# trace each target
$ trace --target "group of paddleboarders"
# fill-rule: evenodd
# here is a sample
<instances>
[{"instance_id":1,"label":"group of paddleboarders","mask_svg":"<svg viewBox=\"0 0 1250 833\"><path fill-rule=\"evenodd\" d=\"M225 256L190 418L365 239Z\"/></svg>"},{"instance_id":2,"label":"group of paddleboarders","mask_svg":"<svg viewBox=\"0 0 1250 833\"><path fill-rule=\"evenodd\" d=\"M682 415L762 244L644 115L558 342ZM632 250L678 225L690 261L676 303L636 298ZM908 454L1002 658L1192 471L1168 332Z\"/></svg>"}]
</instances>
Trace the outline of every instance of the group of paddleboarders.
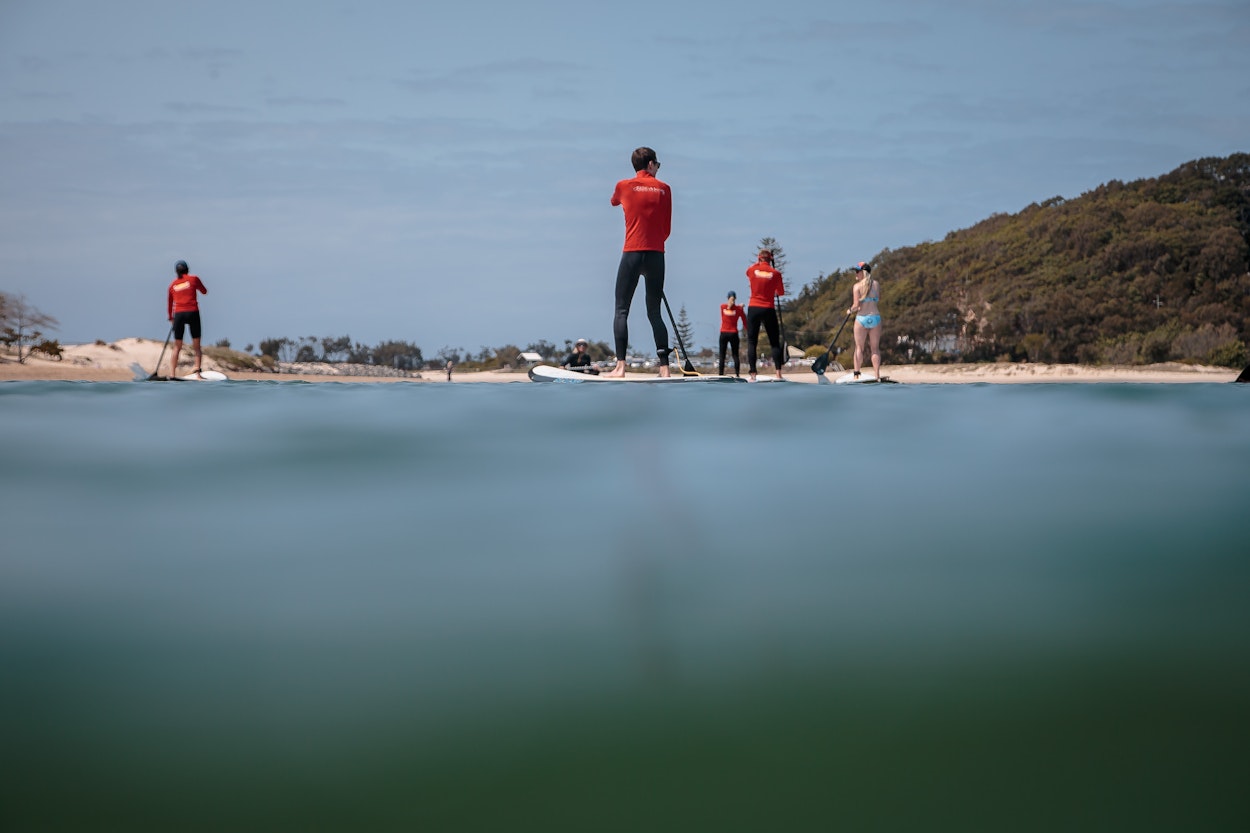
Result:
<instances>
[{"instance_id":1,"label":"group of paddleboarders","mask_svg":"<svg viewBox=\"0 0 1250 833\"><path fill-rule=\"evenodd\" d=\"M665 244L671 232L672 210L671 187L656 177L661 166L654 149L640 146L630 155L635 176L616 182L610 204L624 209L625 240L616 276L613 328L617 362L604 376L624 377L628 344L628 317L640 278L644 280L646 313L655 341L660 377L670 376L668 331L664 319ZM751 295L744 313L733 290L721 306L719 374L724 375L727 349L731 348L735 377L740 375L738 325L746 331L749 381L757 381L758 335L762 326L768 337L776 376L780 379L784 360L777 302L786 294L782 274L774 265L774 252L761 248L756 262L746 269ZM189 273L187 262L179 260L175 266L176 275L167 291L167 311L174 340L169 377L175 377L185 330L190 329L195 359L194 372L198 374L202 367L201 324L197 295L209 292L198 277ZM871 348L871 361L876 377L880 379L880 285L871 276L871 265L862 261L855 266L857 280L852 290L852 304L846 315L856 314L854 376L859 377L866 348ZM595 374L585 339L578 339L573 352L562 365ZM445 368L450 382L451 363Z\"/></svg>"},{"instance_id":2,"label":"group of paddleboarders","mask_svg":"<svg viewBox=\"0 0 1250 833\"><path fill-rule=\"evenodd\" d=\"M606 377L624 377L628 344L628 316L640 278L644 279L646 311L655 342L660 377L668 377L670 349L662 308L668 305L664 292L665 264L665 244L672 229L672 188L657 177L660 166L655 150L640 146L630 155L635 177L617 181L610 203L623 209L625 224L625 241L616 277L613 328L617 361ZM784 360L777 302L785 293L782 273L774 267L774 252L761 248L756 262L746 269L751 295L744 313L733 290L728 293L727 302L720 307L720 334L718 374L725 375L726 352L731 347L735 376L740 376L738 328L741 324L747 336L748 379L753 382L757 379L758 337L761 326L767 334L777 378L782 378L781 370ZM871 277L871 265L860 261L854 268L857 275L847 316L855 315L854 377L858 380L867 350L876 378L880 379L880 346L881 324L879 283ZM563 366L573 367L571 355ZM584 364L590 364L583 351Z\"/></svg>"}]
</instances>

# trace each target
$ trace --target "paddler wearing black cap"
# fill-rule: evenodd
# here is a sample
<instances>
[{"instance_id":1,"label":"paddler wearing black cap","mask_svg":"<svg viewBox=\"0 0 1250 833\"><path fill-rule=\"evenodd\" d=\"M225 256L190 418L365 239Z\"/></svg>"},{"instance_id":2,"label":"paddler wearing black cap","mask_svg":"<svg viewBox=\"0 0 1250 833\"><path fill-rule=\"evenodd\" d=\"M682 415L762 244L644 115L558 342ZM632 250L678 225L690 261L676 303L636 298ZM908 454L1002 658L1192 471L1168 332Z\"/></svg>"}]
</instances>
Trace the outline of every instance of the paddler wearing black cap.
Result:
<instances>
[{"instance_id":1,"label":"paddler wearing black cap","mask_svg":"<svg viewBox=\"0 0 1250 833\"><path fill-rule=\"evenodd\" d=\"M736 303L736 291L730 290L727 295L727 302L720 305L719 361L718 370L718 375L724 375L727 348L732 347L733 366L735 376L740 376L740 362L739 353L740 343L738 330L740 325L745 328L746 321L744 308Z\"/></svg>"},{"instance_id":2,"label":"paddler wearing black cap","mask_svg":"<svg viewBox=\"0 0 1250 833\"><path fill-rule=\"evenodd\" d=\"M208 291L198 277L189 273L187 262L179 260L175 266L176 277L171 283L167 292L167 312L173 338L173 345L169 378L177 377L177 367L186 329L190 329L194 354L194 373L199 374L202 368L201 323L197 294L207 294Z\"/></svg>"}]
</instances>

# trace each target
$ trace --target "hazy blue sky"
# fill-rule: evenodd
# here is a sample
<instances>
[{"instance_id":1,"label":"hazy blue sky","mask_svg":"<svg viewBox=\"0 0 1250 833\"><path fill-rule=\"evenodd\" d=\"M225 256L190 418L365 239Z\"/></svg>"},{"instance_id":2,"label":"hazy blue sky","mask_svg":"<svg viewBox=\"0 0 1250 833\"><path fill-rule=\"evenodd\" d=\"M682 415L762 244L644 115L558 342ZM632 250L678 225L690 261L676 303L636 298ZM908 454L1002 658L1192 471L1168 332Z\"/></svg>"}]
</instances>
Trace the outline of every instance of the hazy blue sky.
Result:
<instances>
[{"instance_id":1,"label":"hazy blue sky","mask_svg":"<svg viewBox=\"0 0 1250 833\"><path fill-rule=\"evenodd\" d=\"M167 334L164 294L176 259L186 259L211 291L203 303L207 343L227 337L237 349L266 337L347 335L366 344L400 338L434 351L581 337L610 341L614 276L623 237L622 213L608 204L615 181L632 175L628 154L639 144L656 147L676 200L667 293L675 310L686 305L702 344L714 344L718 306L730 288L745 297L745 269L761 236L777 237L788 257L787 282L793 289L882 250L919 243L1052 196L1075 197L1108 180L1156 176L1192 159L1250 150L1250 1L1199 2L950 0L588 3L583 0L436 3L302 0L190 3L173 0L0 0L0 287L59 319L62 343ZM630 324L633 345L648 346L640 292Z\"/></svg>"}]
</instances>

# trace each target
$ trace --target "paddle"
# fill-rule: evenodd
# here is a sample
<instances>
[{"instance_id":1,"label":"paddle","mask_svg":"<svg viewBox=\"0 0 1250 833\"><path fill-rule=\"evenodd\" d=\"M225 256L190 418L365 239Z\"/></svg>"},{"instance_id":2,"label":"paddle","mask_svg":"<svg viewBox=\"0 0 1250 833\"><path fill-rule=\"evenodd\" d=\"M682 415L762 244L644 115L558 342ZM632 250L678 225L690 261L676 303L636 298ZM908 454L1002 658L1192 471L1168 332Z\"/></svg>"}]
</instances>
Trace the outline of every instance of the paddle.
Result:
<instances>
[{"instance_id":1,"label":"paddle","mask_svg":"<svg viewBox=\"0 0 1250 833\"><path fill-rule=\"evenodd\" d=\"M172 324L166 339L154 371L148 378L148 380L156 380L159 376L160 365L173 333L173 327Z\"/></svg>"},{"instance_id":2,"label":"paddle","mask_svg":"<svg viewBox=\"0 0 1250 833\"><path fill-rule=\"evenodd\" d=\"M783 363L789 360L782 316L781 295L775 295L775 310L778 321L778 325L781 343L781 348ZM778 368L779 373L781 368Z\"/></svg>"},{"instance_id":3,"label":"paddle","mask_svg":"<svg viewBox=\"0 0 1250 833\"><path fill-rule=\"evenodd\" d=\"M826 353L816 359L812 366L812 371L818 375L823 375L828 367L829 359L835 344L845 326L851 318L853 313L848 313L832 340ZM840 366L836 369L842 369Z\"/></svg>"},{"instance_id":4,"label":"paddle","mask_svg":"<svg viewBox=\"0 0 1250 833\"><path fill-rule=\"evenodd\" d=\"M695 370L693 365L689 358L681 336L680 330L677 326L667 299L666 294L662 293L662 299L675 333L681 353L684 359L684 364L681 368L683 375L690 376L696 376L701 375Z\"/></svg>"},{"instance_id":5,"label":"paddle","mask_svg":"<svg viewBox=\"0 0 1250 833\"><path fill-rule=\"evenodd\" d=\"M1248 365L1234 381L1238 383L1250 383L1250 365Z\"/></svg>"}]
</instances>

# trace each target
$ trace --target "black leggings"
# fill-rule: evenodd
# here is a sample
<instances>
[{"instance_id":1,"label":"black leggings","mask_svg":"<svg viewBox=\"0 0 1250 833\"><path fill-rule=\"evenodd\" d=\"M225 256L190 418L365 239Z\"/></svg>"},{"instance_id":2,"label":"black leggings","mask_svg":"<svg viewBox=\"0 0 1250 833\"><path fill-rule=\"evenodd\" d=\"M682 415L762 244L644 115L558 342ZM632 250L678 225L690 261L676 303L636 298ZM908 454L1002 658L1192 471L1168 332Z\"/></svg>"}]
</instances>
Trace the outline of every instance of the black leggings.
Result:
<instances>
[{"instance_id":1,"label":"black leggings","mask_svg":"<svg viewBox=\"0 0 1250 833\"><path fill-rule=\"evenodd\" d=\"M615 291L615 313L613 329L617 360L625 361L628 348L628 316L640 276L645 276L646 309L658 354L662 359L668 356L668 335L661 309L663 297L665 270L664 252L652 251L625 251L622 255L618 269Z\"/></svg>"},{"instance_id":2,"label":"black leggings","mask_svg":"<svg viewBox=\"0 0 1250 833\"><path fill-rule=\"evenodd\" d=\"M780 368L783 363L781 342L779 332L778 317L774 308L748 307L746 317L747 339L747 354L749 373L753 374L757 373L757 345L760 327L762 323L771 345L771 353L775 367Z\"/></svg>"},{"instance_id":3,"label":"black leggings","mask_svg":"<svg viewBox=\"0 0 1250 833\"><path fill-rule=\"evenodd\" d=\"M719 339L719 375L724 375L725 371L725 364L727 347L732 347L732 356L735 375L740 375L739 356L740 339L736 330L733 332L721 332Z\"/></svg>"}]
</instances>

